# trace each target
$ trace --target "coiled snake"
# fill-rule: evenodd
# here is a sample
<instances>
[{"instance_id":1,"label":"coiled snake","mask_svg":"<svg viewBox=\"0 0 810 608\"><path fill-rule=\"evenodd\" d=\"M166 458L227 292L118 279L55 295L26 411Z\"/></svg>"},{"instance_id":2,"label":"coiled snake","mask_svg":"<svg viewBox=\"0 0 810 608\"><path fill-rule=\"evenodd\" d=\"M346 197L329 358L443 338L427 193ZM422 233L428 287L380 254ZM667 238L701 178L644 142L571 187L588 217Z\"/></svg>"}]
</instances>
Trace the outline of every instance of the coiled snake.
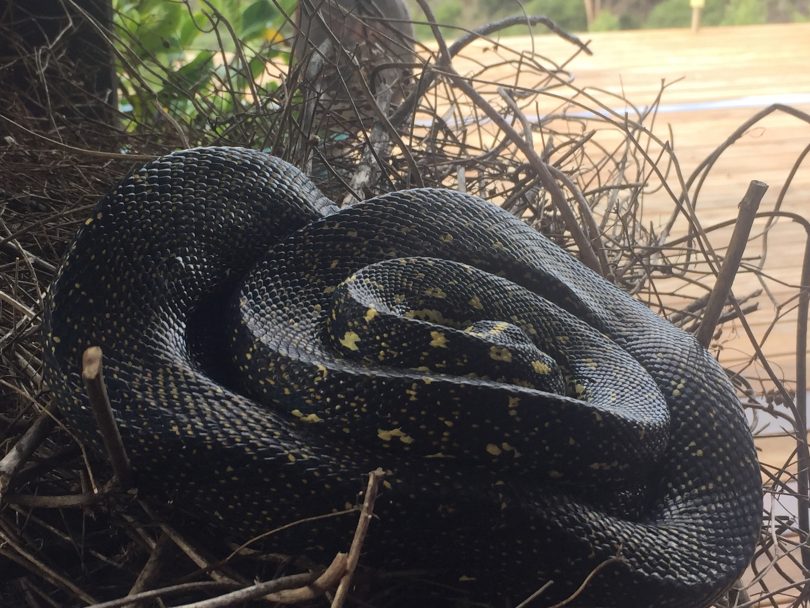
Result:
<instances>
[{"instance_id":1,"label":"coiled snake","mask_svg":"<svg viewBox=\"0 0 810 608\"><path fill-rule=\"evenodd\" d=\"M480 598L521 597L554 580L535 606L565 598L599 563L621 556L598 571L572 606L700 608L730 586L751 559L760 517L760 481L751 436L729 382L711 356L692 339L601 278L511 215L474 197L440 189L403 190L338 211L296 168L263 153L233 148L202 148L167 155L136 171L100 202L72 245L50 293L45 316L46 379L72 428L91 446L99 444L78 371L82 350L91 345L102 346L111 401L140 486L217 526L248 535L352 504L367 472L379 466L389 472L363 559L369 566L427 568L444 582L472 586ZM327 556L344 547L354 521L344 517L292 528L276 537L278 550Z\"/></svg>"}]
</instances>

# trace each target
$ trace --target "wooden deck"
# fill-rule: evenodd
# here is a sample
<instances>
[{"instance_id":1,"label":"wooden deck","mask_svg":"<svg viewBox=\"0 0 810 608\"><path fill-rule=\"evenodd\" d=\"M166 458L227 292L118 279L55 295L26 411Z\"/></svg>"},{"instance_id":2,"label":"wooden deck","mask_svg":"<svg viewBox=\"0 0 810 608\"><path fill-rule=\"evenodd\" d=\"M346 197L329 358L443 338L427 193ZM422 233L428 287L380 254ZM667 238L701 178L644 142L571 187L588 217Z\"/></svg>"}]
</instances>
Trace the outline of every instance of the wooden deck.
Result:
<instances>
[{"instance_id":1,"label":"wooden deck","mask_svg":"<svg viewBox=\"0 0 810 608\"><path fill-rule=\"evenodd\" d=\"M579 85L620 93L637 104L651 104L659 93L661 81L676 82L665 91L660 109L658 134L667 135L666 127L672 128L674 151L687 175L745 121L771 104L782 103L810 114L810 69L806 68L810 51L810 24L796 24L704 29L696 35L687 30L624 32L585 35L592 40L593 56L578 56L569 66ZM699 195L698 216L703 227L736 217L738 204L751 179L759 179L771 185L759 210L772 211L795 160L810 150L810 124L778 111L759 123L721 157ZM765 254L764 268L772 279L764 285L779 302L796 295L807 236L803 228L782 220L765 245L761 240L751 243L745 259L754 265ZM747 317L759 338L770 332L762 346L771 363L787 380L796 378L796 310L788 311L771 327L775 314L774 305L766 293L759 298L761 310ZM770 420L757 440L760 460L767 465L795 469L795 440L780 434L779 425ZM796 173L781 208L810 220L810 157ZM780 570L766 567L767 559L758 559L768 589L778 589L802 577L797 566L788 559L779 559ZM727 367L742 366L753 348L741 332L726 342L720 358ZM766 505L774 516L796 515L796 500L769 495ZM548 57L565 57L568 44L549 35L534 41ZM673 204L666 196L648 206L649 221L664 221L669 215ZM760 286L751 274L739 274L734 285L734 294L743 295ZM721 250L727 245L731 230L722 230L712 235L712 246ZM517 43L529 48L528 38ZM754 233L764 226L761 221L755 225ZM782 601L796 594L787 592Z\"/></svg>"},{"instance_id":2,"label":"wooden deck","mask_svg":"<svg viewBox=\"0 0 810 608\"><path fill-rule=\"evenodd\" d=\"M810 51L810 24L789 24L702 29L697 35L688 30L654 30L585 34L581 38L591 41L592 56L581 54L568 65L579 87L588 87L610 107L617 105L609 93L620 94L638 106L651 105L659 94L662 81L670 84L663 94L655 133L669 139L668 127L672 129L672 143L683 171L687 175L742 123L773 103L783 103L810 114L810 70L806 69ZM793 164L810 143L810 124L778 111L744 134L721 158L700 191L697 212L703 228L737 216L737 206L751 179L758 179L771 185L759 211L772 211ZM766 242L754 242L746 253L746 262L757 265L765 253L764 268L772 279L765 286L777 301L796 294L806 240L804 228L782 220ZM796 311L788 312L771 328L775 309L766 292L759 300L761 310L747 317L759 337L769 334L761 347L785 379L796 378ZM810 157L796 174L780 208L810 218ZM721 358L726 366L741 366L753 348L740 331L740 336L728 336ZM571 55L573 46L555 36L543 35L533 39L536 50L558 61ZM645 221L656 223L664 222L672 211L672 200L665 196L646 201ZM739 274L734 286L734 294L743 295L760 286L752 274ZM731 228L712 233L712 246L721 250L727 245ZM528 37L501 41L510 48L530 50L532 42ZM669 183L679 192L674 179Z\"/></svg>"}]
</instances>

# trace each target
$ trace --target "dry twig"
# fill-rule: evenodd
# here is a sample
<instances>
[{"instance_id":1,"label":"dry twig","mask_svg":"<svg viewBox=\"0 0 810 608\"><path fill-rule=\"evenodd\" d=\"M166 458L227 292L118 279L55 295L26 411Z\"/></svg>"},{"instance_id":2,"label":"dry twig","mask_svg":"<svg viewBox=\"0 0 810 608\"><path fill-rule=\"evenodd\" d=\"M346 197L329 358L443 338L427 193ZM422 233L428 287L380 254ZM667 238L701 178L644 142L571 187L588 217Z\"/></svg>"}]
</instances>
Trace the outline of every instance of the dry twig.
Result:
<instances>
[{"instance_id":1,"label":"dry twig","mask_svg":"<svg viewBox=\"0 0 810 608\"><path fill-rule=\"evenodd\" d=\"M123 488L131 487L132 481L131 468L107 393L102 371L102 350L97 347L90 347L83 353L82 368L82 377L85 383L89 402L92 408L114 473Z\"/></svg>"},{"instance_id":2,"label":"dry twig","mask_svg":"<svg viewBox=\"0 0 810 608\"><path fill-rule=\"evenodd\" d=\"M330 608L342 608L352 583L353 576L359 561L362 548L373 514L373 510L380 484L385 477L385 473L380 468L370 472L362 508L346 563L345 573L341 578Z\"/></svg>"}]
</instances>

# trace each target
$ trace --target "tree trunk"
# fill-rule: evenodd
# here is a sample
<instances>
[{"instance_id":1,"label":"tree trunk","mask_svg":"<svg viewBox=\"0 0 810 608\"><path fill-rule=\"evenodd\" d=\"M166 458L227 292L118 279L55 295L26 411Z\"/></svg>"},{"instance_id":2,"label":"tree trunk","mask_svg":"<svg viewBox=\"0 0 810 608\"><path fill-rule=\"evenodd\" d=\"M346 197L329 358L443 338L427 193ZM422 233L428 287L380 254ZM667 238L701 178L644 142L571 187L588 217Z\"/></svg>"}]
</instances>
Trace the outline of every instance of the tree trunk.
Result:
<instances>
[{"instance_id":1,"label":"tree trunk","mask_svg":"<svg viewBox=\"0 0 810 608\"><path fill-rule=\"evenodd\" d=\"M587 25L590 27L595 17L596 11L596 5L595 7L596 0L584 0L584 4L585 8Z\"/></svg>"}]
</instances>

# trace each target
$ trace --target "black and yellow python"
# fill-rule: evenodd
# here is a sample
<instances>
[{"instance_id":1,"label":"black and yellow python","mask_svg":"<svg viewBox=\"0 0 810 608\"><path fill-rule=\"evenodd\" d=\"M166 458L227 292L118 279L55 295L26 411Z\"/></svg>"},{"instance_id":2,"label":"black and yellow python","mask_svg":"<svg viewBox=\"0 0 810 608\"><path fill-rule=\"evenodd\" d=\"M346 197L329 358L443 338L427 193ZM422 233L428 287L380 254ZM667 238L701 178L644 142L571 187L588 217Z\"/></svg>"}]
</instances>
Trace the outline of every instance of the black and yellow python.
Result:
<instances>
[{"instance_id":1,"label":"black and yellow python","mask_svg":"<svg viewBox=\"0 0 810 608\"><path fill-rule=\"evenodd\" d=\"M82 351L91 344L103 347L109 395L141 489L215 525L245 536L353 504L367 472L380 466L388 472L363 561L372 567L426 569L443 582L473 588L478 597L521 599L548 581L555 581L534 605L547 605L569 594L599 564L618 555L621 559L601 569L572 606L697 608L707 605L734 582L752 556L760 519L760 480L752 440L735 394L720 367L694 339L655 315L508 213L474 197L436 188L397 192L338 211L295 167L257 151L211 147L167 155L134 172L100 203L77 235L50 293L44 319L46 378L72 428L90 446L100 443L78 373ZM328 557L348 544L355 518L343 517L295 527L273 538L278 551Z\"/></svg>"}]
</instances>

